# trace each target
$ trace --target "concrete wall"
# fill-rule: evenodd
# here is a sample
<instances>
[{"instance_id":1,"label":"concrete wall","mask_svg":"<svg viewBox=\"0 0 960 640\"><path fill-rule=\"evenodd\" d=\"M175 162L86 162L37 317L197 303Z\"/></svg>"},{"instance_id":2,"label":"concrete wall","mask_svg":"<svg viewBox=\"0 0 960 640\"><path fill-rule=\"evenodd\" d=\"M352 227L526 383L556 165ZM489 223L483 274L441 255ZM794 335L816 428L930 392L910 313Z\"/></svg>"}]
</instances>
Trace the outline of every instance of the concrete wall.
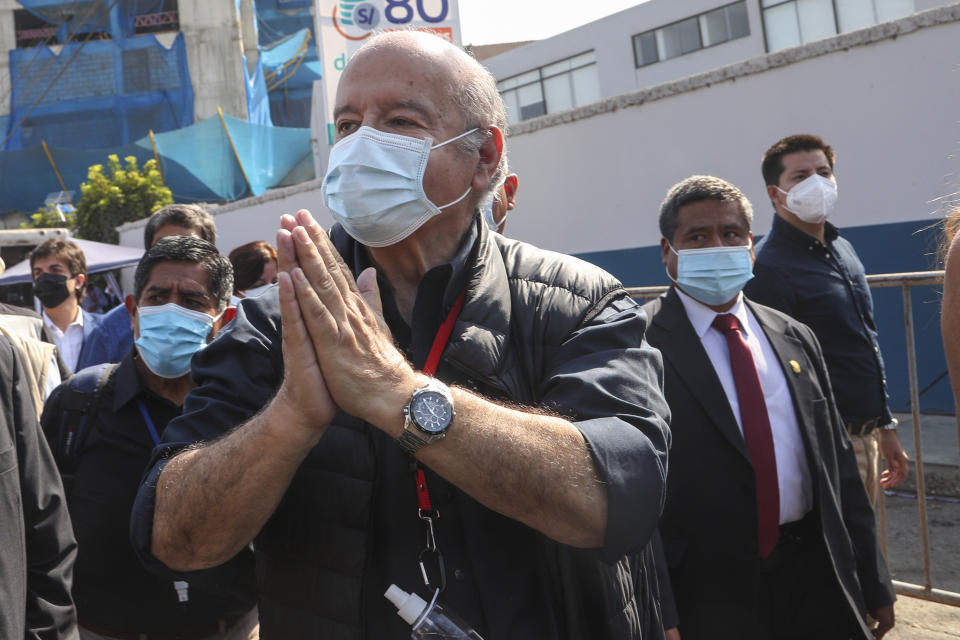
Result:
<instances>
[{"instance_id":1,"label":"concrete wall","mask_svg":"<svg viewBox=\"0 0 960 640\"><path fill-rule=\"evenodd\" d=\"M302 208L310 210L326 229L334 223L329 213L320 203L320 182L315 180L298 185L269 191L261 196L223 205L208 205L204 207L213 215L217 228L218 236L217 245L222 253L227 254L234 248L252 241L261 240L274 244L280 216L286 213L292 214ZM142 247L146 219L126 224L118 228L120 245Z\"/></svg>"},{"instance_id":2,"label":"concrete wall","mask_svg":"<svg viewBox=\"0 0 960 640\"><path fill-rule=\"evenodd\" d=\"M199 121L217 114L217 106L221 106L225 113L245 120L247 116L245 85L242 62L243 42L239 15L234 2L219 0L214 2L194 0L179 3L180 28L185 37L189 70L195 97L194 106L195 119Z\"/></svg>"}]
</instances>

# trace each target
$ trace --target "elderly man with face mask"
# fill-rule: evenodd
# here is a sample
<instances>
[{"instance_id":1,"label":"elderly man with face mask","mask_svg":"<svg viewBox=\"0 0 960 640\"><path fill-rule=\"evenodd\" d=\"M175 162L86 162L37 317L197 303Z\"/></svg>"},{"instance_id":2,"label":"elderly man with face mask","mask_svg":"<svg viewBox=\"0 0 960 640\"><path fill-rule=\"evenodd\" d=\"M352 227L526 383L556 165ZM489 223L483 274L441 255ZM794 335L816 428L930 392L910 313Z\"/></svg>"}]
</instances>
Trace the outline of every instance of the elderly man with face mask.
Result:
<instances>
[{"instance_id":1,"label":"elderly man with face mask","mask_svg":"<svg viewBox=\"0 0 960 640\"><path fill-rule=\"evenodd\" d=\"M136 344L117 365L100 365L83 370L55 390L46 405L41 422L67 488L67 498L79 547L73 591L78 613L81 640L146 637L244 639L255 636L256 618L252 588L252 559L248 551L225 568L207 575L158 577L142 568L129 541L130 513L144 467L170 420L179 415L184 397L195 384L189 374L191 357L209 343L220 329L233 284L232 266L213 245L196 237L177 236L160 239L141 259L135 275L135 293L124 301ZM242 565L246 560L247 584L243 583Z\"/></svg>"},{"instance_id":2,"label":"elderly man with face mask","mask_svg":"<svg viewBox=\"0 0 960 640\"><path fill-rule=\"evenodd\" d=\"M591 265L489 233L478 208L505 172L504 108L492 77L470 57L434 35L397 31L372 37L350 60L341 78L334 111L336 138L323 184L323 199L337 222L328 235L305 210L284 218L278 236L279 286L239 304L237 318L192 364L198 387L187 397L184 416L171 423L138 498L132 531L146 561L186 570L216 565L253 540L257 560L262 638L398 638L410 635L410 625L383 595L392 584L429 602L435 595L485 638L649 638L662 634L647 546L662 505L668 440L659 355L642 340L647 319L617 280ZM402 615L413 623L422 609L390 592ZM196 440L210 443L173 454Z\"/></svg>"}]
</instances>

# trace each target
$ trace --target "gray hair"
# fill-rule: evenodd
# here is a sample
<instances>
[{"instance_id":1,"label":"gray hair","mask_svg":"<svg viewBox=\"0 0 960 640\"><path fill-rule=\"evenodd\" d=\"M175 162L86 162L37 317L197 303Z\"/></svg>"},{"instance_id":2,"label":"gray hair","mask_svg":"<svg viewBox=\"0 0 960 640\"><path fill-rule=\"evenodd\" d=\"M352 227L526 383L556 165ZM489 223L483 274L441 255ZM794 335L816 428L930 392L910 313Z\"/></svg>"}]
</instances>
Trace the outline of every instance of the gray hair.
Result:
<instances>
[{"instance_id":1,"label":"gray hair","mask_svg":"<svg viewBox=\"0 0 960 640\"><path fill-rule=\"evenodd\" d=\"M753 216L752 205L742 191L734 185L720 178L704 175L694 175L672 186L660 206L659 217L659 225L662 237L671 242L679 225L678 214L680 208L686 204L711 199L721 202L731 202L737 205L747 226L748 230L752 228Z\"/></svg>"},{"instance_id":2,"label":"gray hair","mask_svg":"<svg viewBox=\"0 0 960 640\"><path fill-rule=\"evenodd\" d=\"M144 248L149 249L153 243L154 236L161 227L168 225L178 226L197 231L201 238L212 244L216 244L216 227L211 215L199 205L191 204L175 203L162 208L152 214L144 230Z\"/></svg>"},{"instance_id":3,"label":"gray hair","mask_svg":"<svg viewBox=\"0 0 960 640\"><path fill-rule=\"evenodd\" d=\"M477 152L492 134L488 128L495 125L505 136L507 125L506 109L494 78L487 69L470 57L474 68L470 78L453 97L463 115L468 128L476 126L478 130L462 139L461 148L468 152ZM507 146L505 139L499 163L487 186L480 195L481 202L489 194L499 188L508 174Z\"/></svg>"}]
</instances>

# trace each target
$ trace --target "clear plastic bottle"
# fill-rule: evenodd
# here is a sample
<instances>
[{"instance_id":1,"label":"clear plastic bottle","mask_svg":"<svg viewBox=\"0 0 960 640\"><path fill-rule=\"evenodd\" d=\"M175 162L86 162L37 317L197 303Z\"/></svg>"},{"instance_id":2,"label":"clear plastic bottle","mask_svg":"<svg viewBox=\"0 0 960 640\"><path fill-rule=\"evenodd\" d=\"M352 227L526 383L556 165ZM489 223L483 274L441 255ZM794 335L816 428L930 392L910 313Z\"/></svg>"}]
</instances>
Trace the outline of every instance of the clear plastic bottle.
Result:
<instances>
[{"instance_id":1,"label":"clear plastic bottle","mask_svg":"<svg viewBox=\"0 0 960 640\"><path fill-rule=\"evenodd\" d=\"M412 626L411 639L416 640L484 640L481 636L449 609L438 603L436 595L429 604L415 593L407 593L395 585L391 585L384 595L398 608L397 613Z\"/></svg>"}]
</instances>

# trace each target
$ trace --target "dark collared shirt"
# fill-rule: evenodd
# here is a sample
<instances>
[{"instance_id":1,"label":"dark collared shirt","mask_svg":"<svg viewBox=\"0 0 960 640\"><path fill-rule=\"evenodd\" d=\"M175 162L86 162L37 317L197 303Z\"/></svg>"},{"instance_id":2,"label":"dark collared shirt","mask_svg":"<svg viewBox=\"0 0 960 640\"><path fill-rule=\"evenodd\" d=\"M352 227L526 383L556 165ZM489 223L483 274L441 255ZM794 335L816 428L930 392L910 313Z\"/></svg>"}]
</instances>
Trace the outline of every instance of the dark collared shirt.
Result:
<instances>
[{"instance_id":1,"label":"dark collared shirt","mask_svg":"<svg viewBox=\"0 0 960 640\"><path fill-rule=\"evenodd\" d=\"M106 383L89 420L90 428L77 457L74 483L67 500L79 549L73 591L80 623L128 634L171 634L215 627L218 621L238 618L253 607L252 572L248 579L249 595L238 598L228 592L231 587L218 585L216 595L197 589L196 582L187 587L187 602L180 602L173 578L165 579L148 572L141 566L129 541L130 514L141 478L155 443L142 411L146 411L157 434L162 434L168 422L180 414L180 408L144 387L137 371L133 349L123 360ZM60 423L63 416L62 403L68 382L53 391L45 406L42 424L51 446L55 446Z\"/></svg>"},{"instance_id":2,"label":"dark collared shirt","mask_svg":"<svg viewBox=\"0 0 960 640\"><path fill-rule=\"evenodd\" d=\"M851 244L839 235L838 229L828 222L825 227L826 245L776 215L771 230L758 245L753 277L743 291L752 300L785 312L811 328L821 344L838 408L845 421L859 423L880 417L880 424L888 424L892 418L887 402L885 373L874 321L872 300L864 268Z\"/></svg>"}]
</instances>

